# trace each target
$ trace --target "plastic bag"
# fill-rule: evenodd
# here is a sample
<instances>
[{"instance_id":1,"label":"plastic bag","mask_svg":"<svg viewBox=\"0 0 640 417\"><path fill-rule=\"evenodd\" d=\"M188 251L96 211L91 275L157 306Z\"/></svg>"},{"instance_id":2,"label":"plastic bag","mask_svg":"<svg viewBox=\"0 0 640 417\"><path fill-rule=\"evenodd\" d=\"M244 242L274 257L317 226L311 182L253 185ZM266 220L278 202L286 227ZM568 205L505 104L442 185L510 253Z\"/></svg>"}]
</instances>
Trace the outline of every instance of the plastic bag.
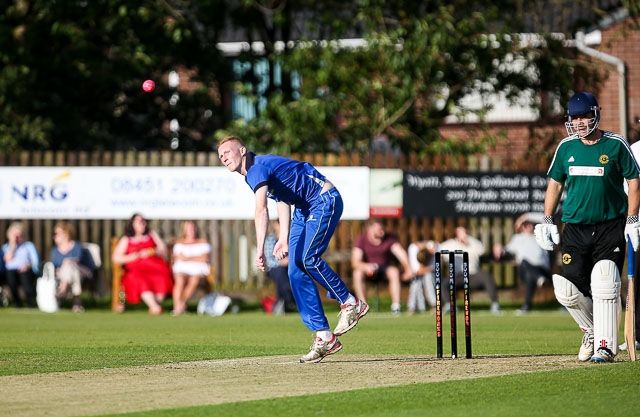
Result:
<instances>
[{"instance_id":1,"label":"plastic bag","mask_svg":"<svg viewBox=\"0 0 640 417\"><path fill-rule=\"evenodd\" d=\"M201 298L199 302L197 307L197 311L198 315L220 316L225 313L227 309L231 303L231 298L220 293L214 292Z\"/></svg>"},{"instance_id":2,"label":"plastic bag","mask_svg":"<svg viewBox=\"0 0 640 417\"><path fill-rule=\"evenodd\" d=\"M53 313L57 312L59 308L58 301L56 297L56 290L57 286L55 276L55 266L50 262L48 262L44 265L42 277L38 278L36 284L36 301L39 309L44 312L49 313Z\"/></svg>"}]
</instances>

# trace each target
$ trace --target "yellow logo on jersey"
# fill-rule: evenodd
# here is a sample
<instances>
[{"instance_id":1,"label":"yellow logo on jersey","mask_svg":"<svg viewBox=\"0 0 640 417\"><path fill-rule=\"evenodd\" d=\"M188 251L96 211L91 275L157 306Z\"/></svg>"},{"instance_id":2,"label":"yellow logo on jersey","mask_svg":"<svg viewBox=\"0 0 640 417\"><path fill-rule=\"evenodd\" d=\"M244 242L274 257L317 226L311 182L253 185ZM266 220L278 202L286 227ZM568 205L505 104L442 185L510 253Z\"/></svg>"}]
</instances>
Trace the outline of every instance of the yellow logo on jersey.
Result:
<instances>
[{"instance_id":1,"label":"yellow logo on jersey","mask_svg":"<svg viewBox=\"0 0 640 417\"><path fill-rule=\"evenodd\" d=\"M570 264L572 260L571 255L569 254L563 254L562 256L562 260L563 264Z\"/></svg>"},{"instance_id":2,"label":"yellow logo on jersey","mask_svg":"<svg viewBox=\"0 0 640 417\"><path fill-rule=\"evenodd\" d=\"M609 162L610 161L608 156L606 155L601 155L599 159L599 162L602 164L608 164Z\"/></svg>"}]
</instances>

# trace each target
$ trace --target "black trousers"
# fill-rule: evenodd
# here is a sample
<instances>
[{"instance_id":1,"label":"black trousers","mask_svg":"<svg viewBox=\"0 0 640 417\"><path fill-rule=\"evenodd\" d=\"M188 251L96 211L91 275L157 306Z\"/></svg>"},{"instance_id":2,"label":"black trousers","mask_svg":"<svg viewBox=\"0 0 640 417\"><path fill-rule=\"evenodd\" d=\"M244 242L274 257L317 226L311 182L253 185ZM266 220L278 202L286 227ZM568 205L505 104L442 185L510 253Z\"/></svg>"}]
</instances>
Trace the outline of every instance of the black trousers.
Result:
<instances>
[{"instance_id":1,"label":"black trousers","mask_svg":"<svg viewBox=\"0 0 640 417\"><path fill-rule=\"evenodd\" d=\"M525 289L525 300L523 308L525 310L530 310L532 307L533 296L537 285L538 278L542 276L546 279L551 280L551 272L544 268L530 264L530 263L524 259L518 267L518 272L519 278Z\"/></svg>"},{"instance_id":2,"label":"black trousers","mask_svg":"<svg viewBox=\"0 0 640 417\"><path fill-rule=\"evenodd\" d=\"M623 270L626 244L624 233L626 221L625 217L621 217L593 225L574 224L566 223L562 235L561 243L562 249L562 276L572 283L587 297L591 297L591 275L594 265L601 260L610 260L615 263L619 271Z\"/></svg>"},{"instance_id":3,"label":"black trousers","mask_svg":"<svg viewBox=\"0 0 640 417\"><path fill-rule=\"evenodd\" d=\"M288 268L284 266L277 266L268 271L269 278L275 283L278 301L279 300L284 303L284 308L286 312L292 312L296 310L296 304L292 292L288 272Z\"/></svg>"},{"instance_id":4,"label":"black trousers","mask_svg":"<svg viewBox=\"0 0 640 417\"><path fill-rule=\"evenodd\" d=\"M25 295L25 299L27 307L36 308L36 284L35 286L36 279L35 275L31 269L24 272L20 272L16 270L6 270L5 272L7 283L10 289L10 291L16 307L23 307L24 305L22 298L20 296L19 287L21 287Z\"/></svg>"}]
</instances>

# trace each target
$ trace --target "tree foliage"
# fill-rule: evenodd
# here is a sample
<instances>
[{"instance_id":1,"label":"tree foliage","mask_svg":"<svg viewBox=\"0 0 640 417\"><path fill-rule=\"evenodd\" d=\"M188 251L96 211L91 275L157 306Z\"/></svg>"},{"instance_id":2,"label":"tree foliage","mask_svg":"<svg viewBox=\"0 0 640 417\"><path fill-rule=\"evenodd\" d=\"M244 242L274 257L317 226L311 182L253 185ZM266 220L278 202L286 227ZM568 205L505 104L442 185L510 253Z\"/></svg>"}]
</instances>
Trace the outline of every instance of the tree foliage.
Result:
<instances>
[{"instance_id":1,"label":"tree foliage","mask_svg":"<svg viewBox=\"0 0 640 417\"><path fill-rule=\"evenodd\" d=\"M118 0L31 0L13 0L0 18L0 149L8 150L21 148L68 149L92 149L165 148L169 146L171 135L167 124L173 117L189 128L179 132L184 143L200 148L222 118L217 84L225 81L223 60L215 45L225 14L225 1L212 0L199 2L148 0L133 2ZM174 92L167 84L167 74L173 69L183 69L192 79L183 81L190 87L179 93L180 105L170 105L170 98ZM144 93L140 86L145 79L155 80L157 87L153 93Z\"/></svg>"},{"instance_id":2,"label":"tree foliage","mask_svg":"<svg viewBox=\"0 0 640 417\"><path fill-rule=\"evenodd\" d=\"M495 139L482 123L477 126L478 141L440 140L437 127L453 113L474 113L483 121L495 95L539 107L542 118L555 114L542 96L565 102L577 79L594 80L591 70L581 67L559 40L551 36L528 38L516 34L531 31L538 5L509 0L478 2L470 0L389 1L377 0L140 0L8 0L0 19L0 150L35 149L168 149L177 133L171 132L169 120L179 120L179 150L211 150L218 138L235 133L257 150L279 152L328 151L369 152L373 143L388 141L394 149L428 152L475 152ZM264 52L245 51L232 59L254 68L267 59L267 83L254 71L236 74L216 44L228 39L263 42ZM257 118L230 120L231 93L244 95L254 102ZM170 87L166 76L175 69L181 72L181 83L177 89ZM338 44L338 39L363 38L367 46L349 47ZM151 93L142 92L141 85L145 79L155 80L157 88ZM479 97L469 104L468 97Z\"/></svg>"},{"instance_id":3,"label":"tree foliage","mask_svg":"<svg viewBox=\"0 0 640 417\"><path fill-rule=\"evenodd\" d=\"M550 36L521 35L528 15L513 2L503 1L486 4L466 0L417 2L403 1L361 0L351 15L343 15L351 28L362 28L366 46L355 48L341 47L337 39L345 36L343 25L337 28L327 42L303 41L282 53L273 50L269 59L281 63L287 72L299 75L302 80L298 99L290 99L279 91L273 91L267 105L257 118L250 120L235 120L226 130L218 132L219 137L231 133L242 136L254 146L284 151L327 151L370 152L372 142L388 140L392 147L404 151L465 153L480 151L497 138L490 135L482 122L497 96L538 109L543 117L552 113L550 107L540 100L541 93L563 103L570 94L578 73L592 81L595 75L580 66L561 44L561 40ZM455 112L461 117L469 113L475 114L481 122L477 127L478 141L441 140L436 128ZM477 98L469 107L468 97Z\"/></svg>"}]
</instances>

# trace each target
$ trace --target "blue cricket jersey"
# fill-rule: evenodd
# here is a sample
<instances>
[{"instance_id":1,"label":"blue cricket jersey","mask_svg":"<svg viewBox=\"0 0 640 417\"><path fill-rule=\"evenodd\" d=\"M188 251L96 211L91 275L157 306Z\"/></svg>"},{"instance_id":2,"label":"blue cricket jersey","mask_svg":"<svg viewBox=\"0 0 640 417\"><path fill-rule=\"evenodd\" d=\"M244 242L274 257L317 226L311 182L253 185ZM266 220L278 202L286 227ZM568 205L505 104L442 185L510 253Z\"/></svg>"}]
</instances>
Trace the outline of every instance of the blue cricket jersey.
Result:
<instances>
[{"instance_id":1,"label":"blue cricket jersey","mask_svg":"<svg viewBox=\"0 0 640 417\"><path fill-rule=\"evenodd\" d=\"M247 174L245 178L246 182L254 192L260 187L267 184L268 188L268 196L276 201L281 201L297 207L302 207L307 205L319 196L324 185L325 177L309 163L290 159L285 157L273 155L260 155L250 152L247 156Z\"/></svg>"}]
</instances>

